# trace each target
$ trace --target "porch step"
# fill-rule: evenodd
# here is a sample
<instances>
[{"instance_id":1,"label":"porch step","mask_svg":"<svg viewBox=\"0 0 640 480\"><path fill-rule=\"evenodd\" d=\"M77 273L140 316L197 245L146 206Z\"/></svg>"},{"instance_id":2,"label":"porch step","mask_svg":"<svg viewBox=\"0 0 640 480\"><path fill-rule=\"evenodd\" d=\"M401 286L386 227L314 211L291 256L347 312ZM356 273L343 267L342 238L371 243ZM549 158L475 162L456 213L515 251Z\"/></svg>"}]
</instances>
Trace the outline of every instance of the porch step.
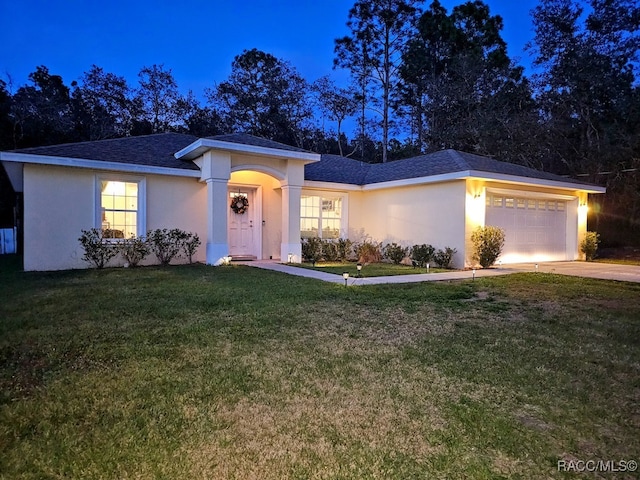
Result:
<instances>
[{"instance_id":1,"label":"porch step","mask_svg":"<svg viewBox=\"0 0 640 480\"><path fill-rule=\"evenodd\" d=\"M253 255L231 255L232 261L253 261L257 260L257 257Z\"/></svg>"}]
</instances>

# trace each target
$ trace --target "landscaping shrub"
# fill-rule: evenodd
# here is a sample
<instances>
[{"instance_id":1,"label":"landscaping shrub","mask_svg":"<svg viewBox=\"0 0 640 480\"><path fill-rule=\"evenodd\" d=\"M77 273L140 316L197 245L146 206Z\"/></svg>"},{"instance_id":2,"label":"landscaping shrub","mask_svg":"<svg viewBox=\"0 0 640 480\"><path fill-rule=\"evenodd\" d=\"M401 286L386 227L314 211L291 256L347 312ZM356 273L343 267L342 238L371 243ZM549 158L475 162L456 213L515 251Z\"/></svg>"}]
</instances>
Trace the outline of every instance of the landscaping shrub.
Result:
<instances>
[{"instance_id":1,"label":"landscaping shrub","mask_svg":"<svg viewBox=\"0 0 640 480\"><path fill-rule=\"evenodd\" d=\"M190 264L193 263L193 256L196 252L198 248L201 244L201 240L200 240L198 235L190 232L185 232L181 239L181 247L182 251L188 260Z\"/></svg>"},{"instance_id":2,"label":"landscaping shrub","mask_svg":"<svg viewBox=\"0 0 640 480\"><path fill-rule=\"evenodd\" d=\"M180 253L185 235L184 231L177 229L172 229L170 230L166 229L156 229L147 233L147 239L151 250L156 256L161 264L162 265L168 265L174 257Z\"/></svg>"},{"instance_id":3,"label":"landscaping shrub","mask_svg":"<svg viewBox=\"0 0 640 480\"><path fill-rule=\"evenodd\" d=\"M489 226L484 227L478 227L472 234L471 238L474 248L473 260L478 261L483 268L487 268L493 265L501 253L504 245L505 237L505 231L499 227Z\"/></svg>"},{"instance_id":4,"label":"landscaping shrub","mask_svg":"<svg viewBox=\"0 0 640 480\"><path fill-rule=\"evenodd\" d=\"M146 240L143 238L132 237L132 238L122 240L117 244L120 252L127 263L125 266L134 267L138 265L150 252L149 246Z\"/></svg>"},{"instance_id":5,"label":"landscaping shrub","mask_svg":"<svg viewBox=\"0 0 640 480\"><path fill-rule=\"evenodd\" d=\"M455 248L445 247L444 249L440 249L436 251L433 257L434 262L440 267L448 269L451 268L451 264L454 254L458 252Z\"/></svg>"},{"instance_id":6,"label":"landscaping shrub","mask_svg":"<svg viewBox=\"0 0 640 480\"><path fill-rule=\"evenodd\" d=\"M337 261L339 257L339 253L338 250L337 245L334 241L330 240L322 240L322 257L324 261L333 262Z\"/></svg>"},{"instance_id":7,"label":"landscaping shrub","mask_svg":"<svg viewBox=\"0 0 640 480\"><path fill-rule=\"evenodd\" d=\"M101 229L95 228L87 230L81 230L81 235L78 239L84 250L83 260L94 264L98 269L102 269L107 264L109 260L117 255L118 251L117 245L106 240L110 236L105 236L105 232Z\"/></svg>"},{"instance_id":8,"label":"landscaping shrub","mask_svg":"<svg viewBox=\"0 0 640 480\"><path fill-rule=\"evenodd\" d=\"M378 263L382 259L382 255L380 245L377 243L369 240L365 240L356 247L356 255L359 263L364 264Z\"/></svg>"},{"instance_id":9,"label":"landscaping shrub","mask_svg":"<svg viewBox=\"0 0 640 480\"><path fill-rule=\"evenodd\" d=\"M322 242L320 238L314 237L302 239L302 255L303 259L314 264L322 258Z\"/></svg>"},{"instance_id":10,"label":"landscaping shrub","mask_svg":"<svg viewBox=\"0 0 640 480\"><path fill-rule=\"evenodd\" d=\"M586 261L592 261L595 257L600 241L598 233L590 231L586 231L585 237L582 241L580 245L581 252L585 254Z\"/></svg>"},{"instance_id":11,"label":"landscaping shrub","mask_svg":"<svg viewBox=\"0 0 640 480\"><path fill-rule=\"evenodd\" d=\"M408 247L402 247L396 243L386 244L383 250L384 259L385 258L391 261L395 264L400 264L404 258L408 255L409 250Z\"/></svg>"},{"instance_id":12,"label":"landscaping shrub","mask_svg":"<svg viewBox=\"0 0 640 480\"><path fill-rule=\"evenodd\" d=\"M353 254L353 243L350 239L345 239L339 238L336 243L336 247L338 252L338 260L342 262L346 262Z\"/></svg>"},{"instance_id":13,"label":"landscaping shrub","mask_svg":"<svg viewBox=\"0 0 640 480\"><path fill-rule=\"evenodd\" d=\"M431 262L436 248L429 244L423 244L421 245L414 245L411 249L411 258L414 265L421 267L426 267L426 264Z\"/></svg>"}]
</instances>

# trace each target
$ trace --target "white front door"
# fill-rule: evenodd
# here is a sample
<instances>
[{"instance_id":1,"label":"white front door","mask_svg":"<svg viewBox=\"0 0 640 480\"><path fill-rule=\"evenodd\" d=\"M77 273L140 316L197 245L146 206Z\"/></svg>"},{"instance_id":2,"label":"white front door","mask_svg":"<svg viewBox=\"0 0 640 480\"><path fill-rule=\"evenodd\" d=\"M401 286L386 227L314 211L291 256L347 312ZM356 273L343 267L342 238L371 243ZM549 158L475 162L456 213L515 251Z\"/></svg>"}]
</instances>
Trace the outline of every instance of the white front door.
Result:
<instances>
[{"instance_id":1,"label":"white front door","mask_svg":"<svg viewBox=\"0 0 640 480\"><path fill-rule=\"evenodd\" d=\"M228 214L228 233L229 255L237 257L256 257L256 248L255 233L257 230L254 224L256 208L255 196L255 189L242 188L229 191L229 205L235 204L235 209L230 207ZM242 199L246 199L247 204L246 206L242 203Z\"/></svg>"}]
</instances>

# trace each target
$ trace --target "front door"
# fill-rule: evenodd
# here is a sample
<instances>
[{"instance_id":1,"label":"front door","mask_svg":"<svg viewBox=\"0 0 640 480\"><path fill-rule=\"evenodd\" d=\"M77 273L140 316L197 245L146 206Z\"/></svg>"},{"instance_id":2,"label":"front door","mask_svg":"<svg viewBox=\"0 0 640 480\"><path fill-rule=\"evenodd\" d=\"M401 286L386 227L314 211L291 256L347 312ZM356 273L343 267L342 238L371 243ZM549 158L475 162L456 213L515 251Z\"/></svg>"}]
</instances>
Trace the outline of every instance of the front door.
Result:
<instances>
[{"instance_id":1,"label":"front door","mask_svg":"<svg viewBox=\"0 0 640 480\"><path fill-rule=\"evenodd\" d=\"M229 254L233 257L256 257L256 252L255 229L254 224L256 208L255 197L255 189L243 188L228 191L229 192L228 233Z\"/></svg>"}]
</instances>

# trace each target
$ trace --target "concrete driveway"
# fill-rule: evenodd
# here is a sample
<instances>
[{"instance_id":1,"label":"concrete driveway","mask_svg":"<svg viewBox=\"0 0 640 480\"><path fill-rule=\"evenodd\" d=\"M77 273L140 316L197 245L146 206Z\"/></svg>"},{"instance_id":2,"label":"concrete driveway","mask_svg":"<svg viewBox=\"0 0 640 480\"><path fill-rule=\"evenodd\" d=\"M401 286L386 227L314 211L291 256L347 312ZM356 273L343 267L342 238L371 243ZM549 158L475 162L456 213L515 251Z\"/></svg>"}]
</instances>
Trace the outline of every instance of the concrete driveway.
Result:
<instances>
[{"instance_id":1,"label":"concrete driveway","mask_svg":"<svg viewBox=\"0 0 640 480\"><path fill-rule=\"evenodd\" d=\"M540 263L538 266L538 272L552 273L590 278L634 282L640 282L640 266L575 261L573 262L560 262ZM521 271L535 271L535 263L527 263L525 264L508 265L509 269Z\"/></svg>"}]
</instances>

